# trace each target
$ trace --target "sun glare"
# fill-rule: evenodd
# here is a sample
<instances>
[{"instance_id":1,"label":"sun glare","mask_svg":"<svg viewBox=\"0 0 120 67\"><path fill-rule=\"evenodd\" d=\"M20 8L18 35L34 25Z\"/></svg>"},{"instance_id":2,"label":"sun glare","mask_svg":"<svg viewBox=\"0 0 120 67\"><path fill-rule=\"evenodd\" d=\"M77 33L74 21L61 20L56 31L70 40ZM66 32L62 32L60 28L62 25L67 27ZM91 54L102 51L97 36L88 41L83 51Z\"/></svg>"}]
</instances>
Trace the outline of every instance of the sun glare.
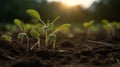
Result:
<instances>
[{"instance_id":1,"label":"sun glare","mask_svg":"<svg viewBox=\"0 0 120 67\"><path fill-rule=\"evenodd\" d=\"M64 5L71 6L75 6L80 5L85 8L87 8L96 0L48 0L48 2L54 2L52 1L56 2L60 2L64 4Z\"/></svg>"},{"instance_id":2,"label":"sun glare","mask_svg":"<svg viewBox=\"0 0 120 67\"><path fill-rule=\"evenodd\" d=\"M69 0L61 0L62 3L68 6L74 6L79 5L75 2L77 1Z\"/></svg>"}]
</instances>

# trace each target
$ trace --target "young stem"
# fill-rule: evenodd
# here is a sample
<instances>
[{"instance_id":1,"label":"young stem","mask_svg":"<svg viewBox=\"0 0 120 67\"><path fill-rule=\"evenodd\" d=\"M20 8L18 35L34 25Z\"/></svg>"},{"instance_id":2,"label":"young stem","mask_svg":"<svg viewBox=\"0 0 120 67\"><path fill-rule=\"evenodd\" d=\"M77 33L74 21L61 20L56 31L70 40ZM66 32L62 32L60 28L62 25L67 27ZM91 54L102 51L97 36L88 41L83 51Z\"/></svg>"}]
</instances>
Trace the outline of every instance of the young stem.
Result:
<instances>
[{"instance_id":1,"label":"young stem","mask_svg":"<svg viewBox=\"0 0 120 67\"><path fill-rule=\"evenodd\" d=\"M107 31L107 39L106 37L107 40L112 39L112 37L110 33L111 33L109 29L105 30Z\"/></svg>"},{"instance_id":2,"label":"young stem","mask_svg":"<svg viewBox=\"0 0 120 67\"><path fill-rule=\"evenodd\" d=\"M40 38L38 36L38 40L30 49L32 50L37 44L40 49Z\"/></svg>"},{"instance_id":3,"label":"young stem","mask_svg":"<svg viewBox=\"0 0 120 67\"><path fill-rule=\"evenodd\" d=\"M45 46L48 47L48 32L47 31L45 32L46 34Z\"/></svg>"},{"instance_id":4,"label":"young stem","mask_svg":"<svg viewBox=\"0 0 120 67\"><path fill-rule=\"evenodd\" d=\"M61 17L59 16L55 18L55 21L54 19L52 23L54 23Z\"/></svg>"},{"instance_id":5,"label":"young stem","mask_svg":"<svg viewBox=\"0 0 120 67\"><path fill-rule=\"evenodd\" d=\"M31 50L30 49L29 44L29 39L28 35L26 35L27 43L27 51Z\"/></svg>"},{"instance_id":6,"label":"young stem","mask_svg":"<svg viewBox=\"0 0 120 67\"><path fill-rule=\"evenodd\" d=\"M53 45L53 49L55 49L56 48L55 43L56 45L56 40L54 40Z\"/></svg>"},{"instance_id":7,"label":"young stem","mask_svg":"<svg viewBox=\"0 0 120 67\"><path fill-rule=\"evenodd\" d=\"M38 46L40 49L40 38L38 36Z\"/></svg>"},{"instance_id":8,"label":"young stem","mask_svg":"<svg viewBox=\"0 0 120 67\"><path fill-rule=\"evenodd\" d=\"M46 25L40 18L39 20L45 27Z\"/></svg>"},{"instance_id":9,"label":"young stem","mask_svg":"<svg viewBox=\"0 0 120 67\"><path fill-rule=\"evenodd\" d=\"M115 36L116 31L115 33L115 29L112 28L111 30L112 36Z\"/></svg>"},{"instance_id":10,"label":"young stem","mask_svg":"<svg viewBox=\"0 0 120 67\"><path fill-rule=\"evenodd\" d=\"M23 32L24 32L22 28L22 27L19 26L20 31Z\"/></svg>"},{"instance_id":11,"label":"young stem","mask_svg":"<svg viewBox=\"0 0 120 67\"><path fill-rule=\"evenodd\" d=\"M38 40L30 49L32 50L38 43Z\"/></svg>"},{"instance_id":12,"label":"young stem","mask_svg":"<svg viewBox=\"0 0 120 67\"><path fill-rule=\"evenodd\" d=\"M22 37L20 44L20 48L23 44L23 38Z\"/></svg>"},{"instance_id":13,"label":"young stem","mask_svg":"<svg viewBox=\"0 0 120 67\"><path fill-rule=\"evenodd\" d=\"M86 41L89 37L90 33L90 29L88 29L86 35Z\"/></svg>"}]
</instances>

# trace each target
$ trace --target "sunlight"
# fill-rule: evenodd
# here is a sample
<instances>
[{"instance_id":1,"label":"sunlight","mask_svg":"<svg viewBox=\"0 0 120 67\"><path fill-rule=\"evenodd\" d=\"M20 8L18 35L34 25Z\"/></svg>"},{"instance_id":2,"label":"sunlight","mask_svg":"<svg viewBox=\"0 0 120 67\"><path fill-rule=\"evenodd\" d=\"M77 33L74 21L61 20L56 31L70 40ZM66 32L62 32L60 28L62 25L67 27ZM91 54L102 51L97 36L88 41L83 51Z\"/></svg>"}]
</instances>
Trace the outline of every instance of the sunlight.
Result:
<instances>
[{"instance_id":1,"label":"sunlight","mask_svg":"<svg viewBox=\"0 0 120 67\"><path fill-rule=\"evenodd\" d=\"M48 2L54 2L52 1L56 2L60 2L68 6L75 6L80 5L85 8L91 7L89 6L96 0L48 0Z\"/></svg>"},{"instance_id":2,"label":"sunlight","mask_svg":"<svg viewBox=\"0 0 120 67\"><path fill-rule=\"evenodd\" d=\"M68 6L74 6L78 5L76 1L71 0L67 1L69 0L61 0L62 3Z\"/></svg>"}]
</instances>

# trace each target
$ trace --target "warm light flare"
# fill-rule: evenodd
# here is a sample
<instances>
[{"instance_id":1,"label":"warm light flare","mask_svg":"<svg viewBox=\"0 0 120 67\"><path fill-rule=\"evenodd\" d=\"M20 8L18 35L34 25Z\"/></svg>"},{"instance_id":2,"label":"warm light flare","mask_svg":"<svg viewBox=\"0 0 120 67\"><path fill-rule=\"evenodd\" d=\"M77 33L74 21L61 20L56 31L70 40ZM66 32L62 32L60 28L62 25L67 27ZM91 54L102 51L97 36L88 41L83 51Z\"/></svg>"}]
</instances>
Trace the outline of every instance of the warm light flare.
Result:
<instances>
[{"instance_id":1,"label":"warm light flare","mask_svg":"<svg viewBox=\"0 0 120 67\"><path fill-rule=\"evenodd\" d=\"M67 1L69 0L66 0L62 1L62 0L61 1L62 3L68 6L75 6L79 4L75 1L71 0Z\"/></svg>"},{"instance_id":2,"label":"warm light flare","mask_svg":"<svg viewBox=\"0 0 120 67\"><path fill-rule=\"evenodd\" d=\"M69 6L75 6L80 5L85 8L87 8L96 0L48 0L48 2L54 2L52 1L57 2L61 2L61 3L66 5Z\"/></svg>"}]
</instances>

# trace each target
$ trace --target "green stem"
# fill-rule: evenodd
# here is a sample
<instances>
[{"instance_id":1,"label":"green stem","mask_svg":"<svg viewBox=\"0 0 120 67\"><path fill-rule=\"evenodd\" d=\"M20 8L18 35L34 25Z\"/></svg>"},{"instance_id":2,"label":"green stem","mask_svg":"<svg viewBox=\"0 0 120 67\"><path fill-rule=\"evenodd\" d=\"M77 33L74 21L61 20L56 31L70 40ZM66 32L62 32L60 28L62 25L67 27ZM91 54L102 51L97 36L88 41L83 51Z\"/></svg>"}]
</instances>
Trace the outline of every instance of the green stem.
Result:
<instances>
[{"instance_id":1,"label":"green stem","mask_svg":"<svg viewBox=\"0 0 120 67\"><path fill-rule=\"evenodd\" d=\"M48 32L47 31L45 32L46 34L45 46L48 47Z\"/></svg>"},{"instance_id":2,"label":"green stem","mask_svg":"<svg viewBox=\"0 0 120 67\"><path fill-rule=\"evenodd\" d=\"M29 45L29 39L28 35L26 35L27 43L27 50L28 52L30 48Z\"/></svg>"},{"instance_id":3,"label":"green stem","mask_svg":"<svg viewBox=\"0 0 120 67\"><path fill-rule=\"evenodd\" d=\"M20 47L21 47L23 43L23 39L22 37L20 44L21 42Z\"/></svg>"},{"instance_id":4,"label":"green stem","mask_svg":"<svg viewBox=\"0 0 120 67\"><path fill-rule=\"evenodd\" d=\"M90 33L90 29L88 29L87 32L86 37L86 41L89 37Z\"/></svg>"},{"instance_id":5,"label":"green stem","mask_svg":"<svg viewBox=\"0 0 120 67\"><path fill-rule=\"evenodd\" d=\"M57 16L55 19L55 21L54 19L52 23L55 23L60 17L61 16Z\"/></svg>"},{"instance_id":6,"label":"green stem","mask_svg":"<svg viewBox=\"0 0 120 67\"><path fill-rule=\"evenodd\" d=\"M38 40L30 49L32 50L37 44L40 49L40 38L38 36Z\"/></svg>"},{"instance_id":7,"label":"green stem","mask_svg":"<svg viewBox=\"0 0 120 67\"><path fill-rule=\"evenodd\" d=\"M22 31L20 32L24 32L22 28L22 27L19 26L19 29Z\"/></svg>"},{"instance_id":8,"label":"green stem","mask_svg":"<svg viewBox=\"0 0 120 67\"><path fill-rule=\"evenodd\" d=\"M112 35L114 38L116 31L115 33L115 29L112 28L111 31L112 29L111 33L112 31Z\"/></svg>"},{"instance_id":9,"label":"green stem","mask_svg":"<svg viewBox=\"0 0 120 67\"><path fill-rule=\"evenodd\" d=\"M40 49L40 38L38 36L38 46Z\"/></svg>"},{"instance_id":10,"label":"green stem","mask_svg":"<svg viewBox=\"0 0 120 67\"><path fill-rule=\"evenodd\" d=\"M53 49L57 48L56 47L55 43L56 45L56 40L54 40L53 45Z\"/></svg>"},{"instance_id":11,"label":"green stem","mask_svg":"<svg viewBox=\"0 0 120 67\"><path fill-rule=\"evenodd\" d=\"M107 31L107 40L111 39L111 37L112 37L110 33L111 33L109 29L105 30Z\"/></svg>"},{"instance_id":12,"label":"green stem","mask_svg":"<svg viewBox=\"0 0 120 67\"><path fill-rule=\"evenodd\" d=\"M42 24L46 26L46 24L40 19L39 19Z\"/></svg>"},{"instance_id":13,"label":"green stem","mask_svg":"<svg viewBox=\"0 0 120 67\"><path fill-rule=\"evenodd\" d=\"M32 50L38 43L37 41L30 49Z\"/></svg>"}]
</instances>

